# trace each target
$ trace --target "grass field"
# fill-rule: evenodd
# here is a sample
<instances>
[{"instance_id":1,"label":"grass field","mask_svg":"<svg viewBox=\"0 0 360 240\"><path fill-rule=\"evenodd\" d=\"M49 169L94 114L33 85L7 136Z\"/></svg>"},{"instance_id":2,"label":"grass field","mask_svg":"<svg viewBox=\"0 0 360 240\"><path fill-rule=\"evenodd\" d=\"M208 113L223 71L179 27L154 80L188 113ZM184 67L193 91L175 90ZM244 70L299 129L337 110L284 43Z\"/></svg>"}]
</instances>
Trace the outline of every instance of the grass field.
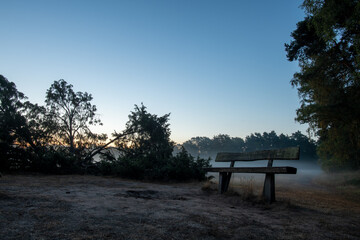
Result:
<instances>
[{"instance_id":1,"label":"grass field","mask_svg":"<svg viewBox=\"0 0 360 240\"><path fill-rule=\"evenodd\" d=\"M332 175L279 176L276 180L276 192L277 202L270 205L263 202L261 198L263 175L247 176L234 176L229 193L224 195L217 194L215 183L201 183L197 182L181 183L153 183L103 177L70 175L66 176L20 175L5 175L0 180L0 239L169 239L343 239L360 239L360 213L358 173L344 174Z\"/></svg>"}]
</instances>

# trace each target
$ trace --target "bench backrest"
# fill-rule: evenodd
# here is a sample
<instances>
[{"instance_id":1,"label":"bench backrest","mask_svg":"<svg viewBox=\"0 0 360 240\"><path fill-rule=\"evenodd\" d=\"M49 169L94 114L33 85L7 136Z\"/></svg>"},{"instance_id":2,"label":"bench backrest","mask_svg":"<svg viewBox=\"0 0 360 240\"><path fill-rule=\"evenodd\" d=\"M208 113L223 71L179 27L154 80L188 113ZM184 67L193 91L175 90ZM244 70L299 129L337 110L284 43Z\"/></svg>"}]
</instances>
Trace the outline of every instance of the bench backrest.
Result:
<instances>
[{"instance_id":1,"label":"bench backrest","mask_svg":"<svg viewBox=\"0 0 360 240\"><path fill-rule=\"evenodd\" d=\"M264 150L251 152L239 153L228 153L224 152L218 153L216 157L215 162L224 162L245 161L267 160L298 160L299 158L299 151L300 153L299 147L291 147L282 149Z\"/></svg>"}]
</instances>

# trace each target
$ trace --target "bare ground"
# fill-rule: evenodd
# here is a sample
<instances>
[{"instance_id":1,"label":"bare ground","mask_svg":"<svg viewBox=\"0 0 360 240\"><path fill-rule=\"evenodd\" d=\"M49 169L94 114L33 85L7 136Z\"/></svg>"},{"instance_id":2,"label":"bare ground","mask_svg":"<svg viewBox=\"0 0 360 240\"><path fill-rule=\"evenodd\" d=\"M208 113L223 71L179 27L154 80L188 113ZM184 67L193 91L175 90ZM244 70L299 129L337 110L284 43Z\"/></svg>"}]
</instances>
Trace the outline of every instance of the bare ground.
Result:
<instances>
[{"instance_id":1,"label":"bare ground","mask_svg":"<svg viewBox=\"0 0 360 240\"><path fill-rule=\"evenodd\" d=\"M261 182L251 180L245 184L255 194L239 195L235 193L237 183L233 183L233 194L220 195L208 184L206 190L201 189L204 183L152 183L92 176L76 176L6 175L0 179L0 240L13 239L183 239L329 239L360 239L360 206L357 189L343 189L322 183L322 178L313 179L309 177L305 182L291 184L286 178L277 180L277 202L270 205L264 203L257 196L261 190ZM328 179L323 181L329 183Z\"/></svg>"}]
</instances>

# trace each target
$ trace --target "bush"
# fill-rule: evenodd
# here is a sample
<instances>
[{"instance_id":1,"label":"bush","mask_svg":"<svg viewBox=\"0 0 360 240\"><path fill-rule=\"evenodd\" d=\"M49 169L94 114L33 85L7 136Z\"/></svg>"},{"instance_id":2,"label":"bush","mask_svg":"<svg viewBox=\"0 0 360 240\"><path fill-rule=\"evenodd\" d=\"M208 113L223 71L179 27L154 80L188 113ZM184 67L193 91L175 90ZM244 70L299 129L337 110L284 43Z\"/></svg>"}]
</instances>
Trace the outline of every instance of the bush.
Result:
<instances>
[{"instance_id":1,"label":"bush","mask_svg":"<svg viewBox=\"0 0 360 240\"><path fill-rule=\"evenodd\" d=\"M116 176L117 175L127 178L139 179L143 179L146 175L144 174L146 170L145 163L144 159L138 158L131 159L127 158L119 158L119 160L115 165Z\"/></svg>"},{"instance_id":2,"label":"bush","mask_svg":"<svg viewBox=\"0 0 360 240\"><path fill-rule=\"evenodd\" d=\"M70 153L65 147L64 149L58 148L46 147L36 154L33 154L32 158L31 158L28 170L38 172L49 174L49 173L54 174L64 174L79 173L83 173L83 166L81 166L81 162L76 155Z\"/></svg>"},{"instance_id":3,"label":"bush","mask_svg":"<svg viewBox=\"0 0 360 240\"><path fill-rule=\"evenodd\" d=\"M195 160L193 156L191 156L183 147L182 150L169 160L168 165L167 164L168 175L170 179L183 180L194 179L201 180L205 179L206 171L203 170L204 167L210 167L209 163L210 159L205 160L199 157Z\"/></svg>"},{"instance_id":4,"label":"bush","mask_svg":"<svg viewBox=\"0 0 360 240\"><path fill-rule=\"evenodd\" d=\"M131 158L123 156L114 161L104 160L100 161L100 170L103 175L116 175L127 178L137 179L160 180L173 180L184 181L192 179L201 180L205 179L206 172L202 169L205 167L210 167L209 163L210 159L206 160L200 158L194 159L183 147L182 151L167 159L155 159L150 156L146 157L142 156L142 157Z\"/></svg>"}]
</instances>

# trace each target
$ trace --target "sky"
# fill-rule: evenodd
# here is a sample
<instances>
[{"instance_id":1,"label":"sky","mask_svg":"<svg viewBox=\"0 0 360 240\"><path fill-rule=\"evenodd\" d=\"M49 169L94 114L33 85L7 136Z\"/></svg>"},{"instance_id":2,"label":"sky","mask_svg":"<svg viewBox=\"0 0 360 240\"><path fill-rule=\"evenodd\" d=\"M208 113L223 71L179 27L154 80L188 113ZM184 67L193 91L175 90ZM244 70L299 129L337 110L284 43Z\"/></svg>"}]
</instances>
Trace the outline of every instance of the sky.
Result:
<instances>
[{"instance_id":1,"label":"sky","mask_svg":"<svg viewBox=\"0 0 360 240\"><path fill-rule=\"evenodd\" d=\"M122 131L135 104L144 104L150 113L160 116L171 113L169 122L173 140L180 143L196 136L212 137L218 134L228 134L233 137L244 137L256 132L269 132L273 130L277 133L291 134L299 130L305 134L308 126L295 122L296 110L300 105L297 90L291 86L290 81L294 73L299 70L297 63L287 61L284 44L291 41L290 33L296 29L296 23L304 18L304 13L300 6L302 1L293 0L255 1L229 0L115 0L23 0L0 0L0 74L16 84L18 90L24 93L31 102L44 105L46 91L55 80L63 79L73 85L74 90L91 93L103 126L93 127L94 132L111 134L115 130Z\"/></svg>"}]
</instances>

